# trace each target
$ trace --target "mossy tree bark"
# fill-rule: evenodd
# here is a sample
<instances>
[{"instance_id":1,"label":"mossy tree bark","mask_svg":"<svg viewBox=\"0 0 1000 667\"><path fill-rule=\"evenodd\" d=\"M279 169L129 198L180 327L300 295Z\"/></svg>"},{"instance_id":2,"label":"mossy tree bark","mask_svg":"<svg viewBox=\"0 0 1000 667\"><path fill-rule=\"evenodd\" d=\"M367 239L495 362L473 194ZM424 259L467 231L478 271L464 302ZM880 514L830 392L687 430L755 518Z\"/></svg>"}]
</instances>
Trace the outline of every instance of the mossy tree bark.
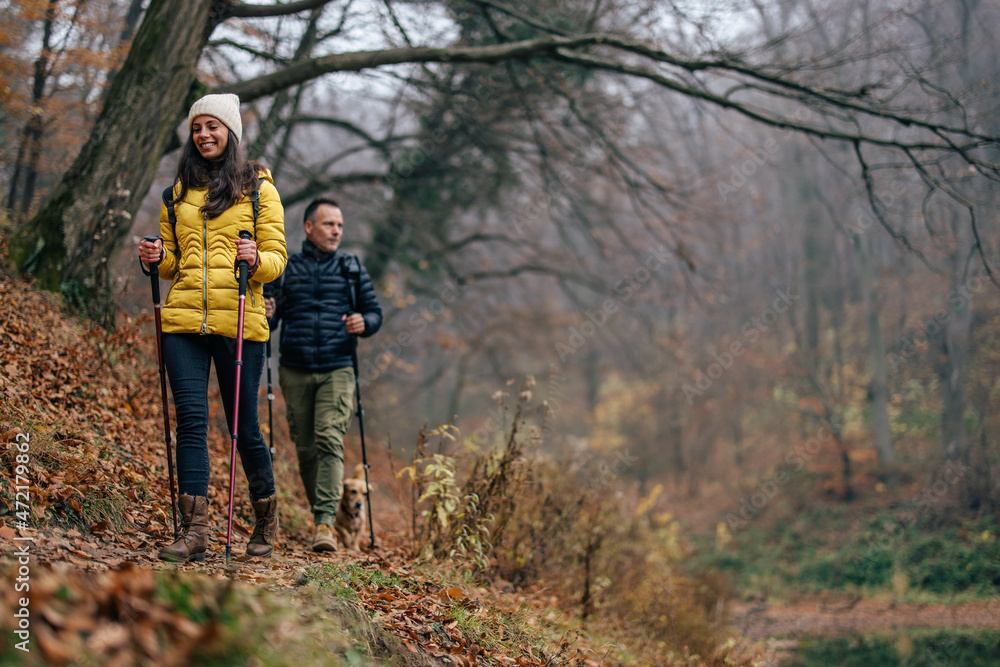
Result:
<instances>
[{"instance_id":1,"label":"mossy tree bark","mask_svg":"<svg viewBox=\"0 0 1000 667\"><path fill-rule=\"evenodd\" d=\"M18 230L10 244L11 256L22 272L35 275L41 287L54 290L76 283L75 288L91 294L106 287L112 257L130 230L133 215L152 183L160 159L193 92L199 56L227 4L216 0L152 0L123 66L115 76L102 111L89 138L70 169L41 210Z\"/></svg>"}]
</instances>

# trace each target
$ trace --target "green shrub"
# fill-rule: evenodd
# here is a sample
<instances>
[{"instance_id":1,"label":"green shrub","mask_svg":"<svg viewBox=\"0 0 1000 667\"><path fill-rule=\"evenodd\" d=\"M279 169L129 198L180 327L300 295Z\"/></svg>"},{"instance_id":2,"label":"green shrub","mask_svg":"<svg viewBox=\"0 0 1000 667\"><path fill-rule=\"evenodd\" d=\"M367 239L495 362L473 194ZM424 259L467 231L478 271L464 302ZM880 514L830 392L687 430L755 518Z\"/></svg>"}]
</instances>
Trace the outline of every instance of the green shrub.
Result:
<instances>
[{"instance_id":1,"label":"green shrub","mask_svg":"<svg viewBox=\"0 0 1000 667\"><path fill-rule=\"evenodd\" d=\"M928 593L941 596L964 594L995 597L1000 591L1000 526L989 514L972 520L955 520L944 526L930 518L913 523L903 523L891 514L879 513L854 530L817 530L815 525L826 525L819 517L800 517L795 521L777 521L759 529L752 525L721 549L705 536L696 541L699 547L686 566L689 572L712 570L732 575L743 592L775 594L815 593L826 590L863 590L869 593L888 592L894 595Z\"/></svg>"}]
</instances>

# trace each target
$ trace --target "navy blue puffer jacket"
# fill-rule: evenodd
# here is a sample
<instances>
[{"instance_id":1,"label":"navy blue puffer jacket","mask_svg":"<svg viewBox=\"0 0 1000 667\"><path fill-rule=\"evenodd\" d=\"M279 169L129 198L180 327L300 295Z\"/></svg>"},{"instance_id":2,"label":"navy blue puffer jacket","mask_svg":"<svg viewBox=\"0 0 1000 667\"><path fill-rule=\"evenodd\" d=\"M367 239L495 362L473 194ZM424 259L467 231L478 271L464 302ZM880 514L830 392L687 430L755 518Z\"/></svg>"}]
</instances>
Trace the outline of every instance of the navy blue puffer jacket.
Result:
<instances>
[{"instance_id":1,"label":"navy blue puffer jacket","mask_svg":"<svg viewBox=\"0 0 1000 667\"><path fill-rule=\"evenodd\" d=\"M309 372L325 372L352 365L352 340L341 317L352 312L360 312L365 320L364 338L375 334L381 326L382 314L370 277L358 259L343 252L324 253L309 241L304 240L301 253L290 256L282 278L268 285L265 295L276 299L275 315L269 321L272 328L282 321L279 363L283 366ZM342 265L351 261L357 273L356 290L357 306L352 310L348 292L348 278Z\"/></svg>"}]
</instances>

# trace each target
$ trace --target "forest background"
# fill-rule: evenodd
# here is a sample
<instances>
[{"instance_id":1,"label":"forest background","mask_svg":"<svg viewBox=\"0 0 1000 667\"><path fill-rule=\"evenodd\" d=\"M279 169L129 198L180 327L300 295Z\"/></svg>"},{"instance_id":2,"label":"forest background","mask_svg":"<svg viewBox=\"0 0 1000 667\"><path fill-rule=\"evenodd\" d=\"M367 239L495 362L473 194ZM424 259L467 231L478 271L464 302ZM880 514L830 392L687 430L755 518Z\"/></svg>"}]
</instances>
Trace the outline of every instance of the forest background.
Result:
<instances>
[{"instance_id":1,"label":"forest background","mask_svg":"<svg viewBox=\"0 0 1000 667\"><path fill-rule=\"evenodd\" d=\"M585 617L610 583L614 556L605 541L623 516L645 527L649 549L689 572L717 572L722 590L789 597L832 591L994 596L1000 583L997 392L1000 242L997 217L998 51L991 37L1000 9L992 0L911 0L670 2L554 0L545 2L304 0L276 5L174 0L41 0L0 3L0 169L11 266L62 297L66 308L105 328L149 308L147 283L134 264L136 239L156 230L160 191L173 180L186 106L205 91L238 92L243 102L246 153L271 168L285 207L289 251L300 247L302 207L314 196L330 192L344 204L346 248L363 257L387 314L381 333L361 346L367 435L408 455L421 426L445 433L439 455L503 448L513 422L507 406L520 397L543 436L527 455L561 505L589 508L594 536L573 543ZM511 560L513 572L544 567L539 561Z\"/></svg>"}]
</instances>

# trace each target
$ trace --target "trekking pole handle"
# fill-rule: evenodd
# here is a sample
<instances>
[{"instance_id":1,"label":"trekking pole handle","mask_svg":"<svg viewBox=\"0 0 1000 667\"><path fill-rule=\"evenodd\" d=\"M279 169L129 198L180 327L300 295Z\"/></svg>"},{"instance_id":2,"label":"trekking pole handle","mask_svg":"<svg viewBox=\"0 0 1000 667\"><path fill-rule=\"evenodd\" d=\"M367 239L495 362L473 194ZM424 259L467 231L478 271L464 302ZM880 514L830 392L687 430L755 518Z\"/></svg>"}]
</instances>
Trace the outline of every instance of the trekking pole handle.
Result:
<instances>
[{"instance_id":1,"label":"trekking pole handle","mask_svg":"<svg viewBox=\"0 0 1000 667\"><path fill-rule=\"evenodd\" d=\"M240 260L238 265L239 273L239 292L241 296L245 296L247 288L248 275L249 266L247 260ZM247 230L240 230L239 235L240 239L248 240L253 238L251 232Z\"/></svg>"},{"instance_id":2,"label":"trekking pole handle","mask_svg":"<svg viewBox=\"0 0 1000 667\"><path fill-rule=\"evenodd\" d=\"M158 280L159 274L158 267L159 261L149 264L151 278L153 301L158 304L160 302L159 289L159 284ZM144 240L154 243L161 239L157 236L153 235L144 236Z\"/></svg>"}]
</instances>

